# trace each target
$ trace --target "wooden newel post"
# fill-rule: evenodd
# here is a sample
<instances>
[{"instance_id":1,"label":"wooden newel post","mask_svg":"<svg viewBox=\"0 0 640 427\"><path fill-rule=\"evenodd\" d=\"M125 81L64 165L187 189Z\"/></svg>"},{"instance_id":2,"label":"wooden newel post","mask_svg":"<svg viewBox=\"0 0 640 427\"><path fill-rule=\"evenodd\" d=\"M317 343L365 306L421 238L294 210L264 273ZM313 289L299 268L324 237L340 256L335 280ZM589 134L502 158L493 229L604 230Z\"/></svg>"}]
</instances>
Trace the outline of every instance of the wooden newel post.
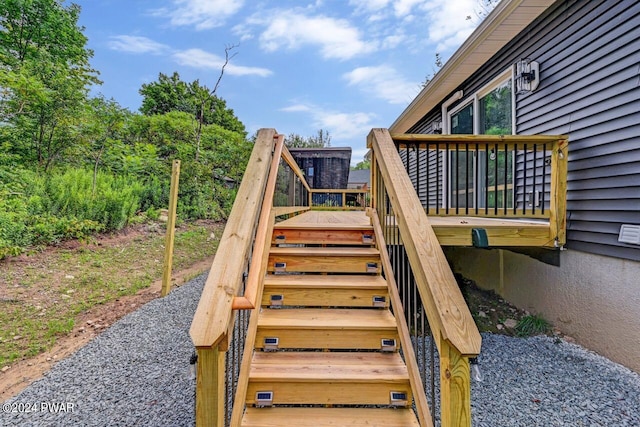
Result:
<instances>
[{"instance_id":1,"label":"wooden newel post","mask_svg":"<svg viewBox=\"0 0 640 427\"><path fill-rule=\"evenodd\" d=\"M170 292L171 286L172 264L175 233L176 214L177 208L178 191L180 168L180 160L174 160L172 166L171 185L170 189L169 208L166 230L165 249L164 261L163 268L162 287L161 295L164 297Z\"/></svg>"},{"instance_id":2,"label":"wooden newel post","mask_svg":"<svg viewBox=\"0 0 640 427\"><path fill-rule=\"evenodd\" d=\"M197 353L198 357L197 361L196 380L196 427L203 427L207 426L222 427L225 425L225 403L226 395L225 391L226 365L226 355L217 345L212 348L198 348Z\"/></svg>"},{"instance_id":3,"label":"wooden newel post","mask_svg":"<svg viewBox=\"0 0 640 427\"><path fill-rule=\"evenodd\" d=\"M444 427L471 427L471 386L469 358L463 355L446 340L442 339L440 349L440 374L441 396L441 425Z\"/></svg>"}]
</instances>

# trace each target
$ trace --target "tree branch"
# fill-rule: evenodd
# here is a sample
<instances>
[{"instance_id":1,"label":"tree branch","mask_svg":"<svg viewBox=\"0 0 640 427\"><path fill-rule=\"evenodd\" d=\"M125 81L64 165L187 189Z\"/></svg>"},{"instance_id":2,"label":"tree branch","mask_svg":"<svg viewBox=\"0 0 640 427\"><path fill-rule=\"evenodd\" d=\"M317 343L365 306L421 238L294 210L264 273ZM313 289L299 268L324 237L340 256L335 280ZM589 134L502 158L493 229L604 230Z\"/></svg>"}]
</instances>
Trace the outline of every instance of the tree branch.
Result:
<instances>
[{"instance_id":1,"label":"tree branch","mask_svg":"<svg viewBox=\"0 0 640 427\"><path fill-rule=\"evenodd\" d=\"M232 58L233 59L237 54L237 51L230 55L233 50L239 46L239 44L225 45L225 61L222 66L219 76L214 87L210 93L212 96L215 95L222 79L226 67Z\"/></svg>"}]
</instances>

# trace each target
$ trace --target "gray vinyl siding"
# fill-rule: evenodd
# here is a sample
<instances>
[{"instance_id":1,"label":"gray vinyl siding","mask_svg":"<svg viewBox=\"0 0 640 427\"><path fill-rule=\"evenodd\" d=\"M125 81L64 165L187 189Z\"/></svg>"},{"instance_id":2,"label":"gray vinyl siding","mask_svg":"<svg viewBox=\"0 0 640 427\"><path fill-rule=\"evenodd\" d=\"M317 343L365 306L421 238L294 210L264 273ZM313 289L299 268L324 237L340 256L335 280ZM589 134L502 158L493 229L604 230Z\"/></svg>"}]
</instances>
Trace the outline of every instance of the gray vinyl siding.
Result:
<instances>
[{"instance_id":1,"label":"gray vinyl siding","mask_svg":"<svg viewBox=\"0 0 640 427\"><path fill-rule=\"evenodd\" d=\"M640 2L632 0L604 0L594 1L566 0L557 2L460 86L467 97L524 56L540 63L540 86L534 93L516 95L516 133L521 134L565 134L569 136L569 151L567 209L567 248L587 252L640 261L640 246L623 244L617 241L621 224L640 224ZM440 118L439 105L408 131L429 133L431 122Z\"/></svg>"}]
</instances>

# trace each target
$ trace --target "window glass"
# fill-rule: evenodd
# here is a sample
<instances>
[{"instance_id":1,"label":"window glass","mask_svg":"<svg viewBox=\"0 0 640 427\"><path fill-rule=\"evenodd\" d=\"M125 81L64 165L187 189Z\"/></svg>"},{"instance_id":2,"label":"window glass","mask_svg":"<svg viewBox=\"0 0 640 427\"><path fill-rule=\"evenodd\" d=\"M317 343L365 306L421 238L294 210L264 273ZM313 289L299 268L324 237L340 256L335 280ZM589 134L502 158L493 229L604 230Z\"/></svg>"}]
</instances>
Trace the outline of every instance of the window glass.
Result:
<instances>
[{"instance_id":1,"label":"window glass","mask_svg":"<svg viewBox=\"0 0 640 427\"><path fill-rule=\"evenodd\" d=\"M509 79L494 89L479 100L479 125L478 134L499 135L508 135L512 134L512 109L511 80Z\"/></svg>"},{"instance_id":2,"label":"window glass","mask_svg":"<svg viewBox=\"0 0 640 427\"><path fill-rule=\"evenodd\" d=\"M451 134L473 134L473 104L471 103L455 113L451 115Z\"/></svg>"}]
</instances>

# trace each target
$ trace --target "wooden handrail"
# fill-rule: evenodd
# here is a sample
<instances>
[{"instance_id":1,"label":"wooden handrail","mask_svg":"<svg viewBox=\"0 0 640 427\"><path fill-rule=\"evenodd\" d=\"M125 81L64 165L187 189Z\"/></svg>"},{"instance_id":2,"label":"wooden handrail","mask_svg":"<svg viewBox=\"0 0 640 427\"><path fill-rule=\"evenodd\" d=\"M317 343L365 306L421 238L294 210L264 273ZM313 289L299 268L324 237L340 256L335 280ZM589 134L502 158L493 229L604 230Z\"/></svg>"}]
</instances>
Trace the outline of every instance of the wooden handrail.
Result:
<instances>
[{"instance_id":1,"label":"wooden handrail","mask_svg":"<svg viewBox=\"0 0 640 427\"><path fill-rule=\"evenodd\" d=\"M282 157L285 161L291 168L301 181L304 186L308 192L312 191L297 163L288 149L285 144L282 154Z\"/></svg>"},{"instance_id":2,"label":"wooden handrail","mask_svg":"<svg viewBox=\"0 0 640 427\"><path fill-rule=\"evenodd\" d=\"M271 244L271 235L273 231L274 221L275 216L272 212L273 206L273 198L275 191L279 163L284 144L284 135L277 135L275 147L270 167L270 171L265 189L258 225L253 246L252 257L255 262L251 263L246 283L244 296L235 297L232 306L233 310L242 309L251 309L255 308L258 285L263 278L266 271L266 266L268 258L268 249Z\"/></svg>"},{"instance_id":3,"label":"wooden handrail","mask_svg":"<svg viewBox=\"0 0 640 427\"><path fill-rule=\"evenodd\" d=\"M368 147L373 149L390 199L393 207L404 244L415 275L417 286L428 315L429 323L438 343L441 338L447 340L463 355L474 356L480 353L481 338L467 305L461 293L439 243L398 154L390 134L386 129L373 129L368 137Z\"/></svg>"},{"instance_id":4,"label":"wooden handrail","mask_svg":"<svg viewBox=\"0 0 640 427\"><path fill-rule=\"evenodd\" d=\"M259 216L271 160L274 143L275 129L260 129L248 165L227 223L216 252L221 255L215 257L190 328L190 335L195 347L212 348L218 345L225 337L232 318L232 303L239 290L247 263L252 242L253 232Z\"/></svg>"},{"instance_id":5,"label":"wooden handrail","mask_svg":"<svg viewBox=\"0 0 640 427\"><path fill-rule=\"evenodd\" d=\"M538 144L553 143L561 139L567 139L566 135L472 135L450 134L446 135L436 134L391 134L392 141L417 142L435 144L441 143L458 144L472 144L476 143L481 144L505 144L510 145L517 144L522 145L523 143L534 144Z\"/></svg>"},{"instance_id":6,"label":"wooden handrail","mask_svg":"<svg viewBox=\"0 0 640 427\"><path fill-rule=\"evenodd\" d=\"M417 390L413 395L420 426L425 427L433 427L433 421L426 398L424 391L425 386L422 381L412 343L396 281L395 280L391 263L384 238L384 234L381 227L377 213L374 209L367 208L367 214L371 219L376 237L376 245L379 250L380 256L385 278L388 285L388 289L395 319L398 326L399 336L404 358L406 363L412 390Z\"/></svg>"},{"instance_id":7,"label":"wooden handrail","mask_svg":"<svg viewBox=\"0 0 640 427\"><path fill-rule=\"evenodd\" d=\"M313 193L359 193L357 194L369 193L369 190L365 189L311 189L312 194Z\"/></svg>"}]
</instances>

